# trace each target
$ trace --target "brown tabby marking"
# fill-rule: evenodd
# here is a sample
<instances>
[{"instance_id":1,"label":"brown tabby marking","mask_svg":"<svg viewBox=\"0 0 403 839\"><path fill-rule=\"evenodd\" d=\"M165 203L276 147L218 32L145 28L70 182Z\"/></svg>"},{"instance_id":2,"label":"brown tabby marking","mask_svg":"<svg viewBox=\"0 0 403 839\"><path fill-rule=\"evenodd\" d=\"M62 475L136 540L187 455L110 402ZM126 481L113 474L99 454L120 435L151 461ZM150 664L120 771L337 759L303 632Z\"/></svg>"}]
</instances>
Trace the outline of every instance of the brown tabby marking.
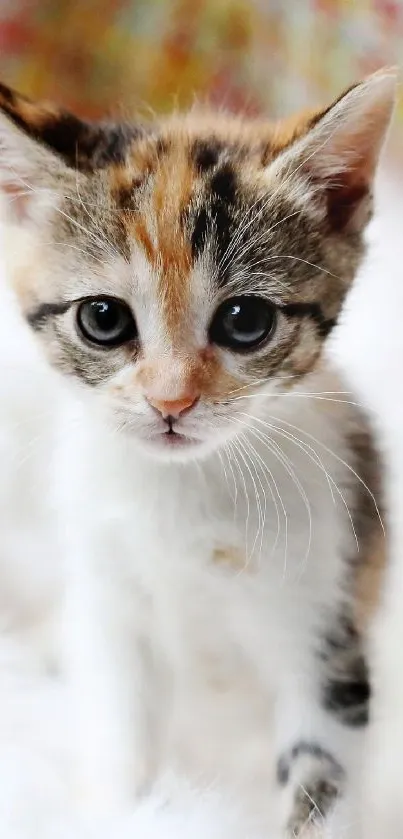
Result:
<instances>
[{"instance_id":1,"label":"brown tabby marking","mask_svg":"<svg viewBox=\"0 0 403 839\"><path fill-rule=\"evenodd\" d=\"M154 182L154 208L156 225L158 254L156 264L159 275L159 294L164 303L164 307L167 324L172 340L177 339L179 331L183 326L188 290L188 280L192 262L190 243L186 237L181 221L182 215L190 200L193 186L193 173L184 150L178 146L173 148L168 158L162 160Z\"/></svg>"},{"instance_id":2,"label":"brown tabby marking","mask_svg":"<svg viewBox=\"0 0 403 839\"><path fill-rule=\"evenodd\" d=\"M365 633L378 606L383 584L387 563L387 538L380 529L367 551L363 562L361 563L357 573L356 588L356 599L355 620L357 628L360 633Z\"/></svg>"}]
</instances>

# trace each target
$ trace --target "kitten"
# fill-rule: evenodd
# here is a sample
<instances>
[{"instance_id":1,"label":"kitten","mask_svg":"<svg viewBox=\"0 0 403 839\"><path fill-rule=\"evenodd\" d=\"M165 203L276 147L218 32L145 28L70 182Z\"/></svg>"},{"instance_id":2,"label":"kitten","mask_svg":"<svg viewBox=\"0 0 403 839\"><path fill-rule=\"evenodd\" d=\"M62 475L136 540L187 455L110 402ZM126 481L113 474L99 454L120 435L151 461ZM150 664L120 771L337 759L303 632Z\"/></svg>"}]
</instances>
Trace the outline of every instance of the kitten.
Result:
<instances>
[{"instance_id":1,"label":"kitten","mask_svg":"<svg viewBox=\"0 0 403 839\"><path fill-rule=\"evenodd\" d=\"M7 225L24 236L25 247L9 256L11 284L26 320L71 390L50 462L63 561L58 599L52 604L52 663L68 686L76 791L86 808L111 812L128 804L170 766L207 781L220 777L247 790L290 836L304 829L315 811L325 815L355 769L368 716L369 685L365 654L366 632L372 608L373 580L383 546L379 467L370 429L323 352L364 253L364 230L371 215L373 179L393 108L395 75L382 71L350 89L330 107L277 125L196 111L150 124L90 124L50 105L36 105L2 85L0 92L0 180L7 203ZM275 795L269 802L268 789L274 778Z\"/></svg>"}]
</instances>

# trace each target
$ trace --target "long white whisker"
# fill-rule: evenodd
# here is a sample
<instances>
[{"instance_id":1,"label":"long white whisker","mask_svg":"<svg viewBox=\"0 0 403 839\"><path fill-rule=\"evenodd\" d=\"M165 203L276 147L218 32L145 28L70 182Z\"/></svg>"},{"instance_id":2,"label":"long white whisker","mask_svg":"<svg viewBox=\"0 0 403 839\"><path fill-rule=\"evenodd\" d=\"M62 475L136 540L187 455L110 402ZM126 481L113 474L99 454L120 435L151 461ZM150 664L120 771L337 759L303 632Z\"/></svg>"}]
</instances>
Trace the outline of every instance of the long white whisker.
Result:
<instances>
[{"instance_id":1,"label":"long white whisker","mask_svg":"<svg viewBox=\"0 0 403 839\"><path fill-rule=\"evenodd\" d=\"M357 480L369 495L372 501L383 532L385 534L385 529L376 499L374 494L362 478L353 467L320 440L316 438L311 434L300 428L284 420L274 416L270 416L268 417L276 422L278 421L304 435L320 446L332 456L348 470Z\"/></svg>"},{"instance_id":2,"label":"long white whisker","mask_svg":"<svg viewBox=\"0 0 403 839\"><path fill-rule=\"evenodd\" d=\"M262 556L264 535L267 511L267 501L266 492L257 466L261 467L259 461L259 456L256 450L245 434L244 439L244 444L251 453L250 457L255 471L256 477L263 495L263 508L261 507L262 512L261 533L260 538L259 561L260 566ZM266 476L263 471L263 476L266 480L266 482L272 494L273 502L276 504L273 491ZM259 462L256 464L255 459Z\"/></svg>"},{"instance_id":3,"label":"long white whisker","mask_svg":"<svg viewBox=\"0 0 403 839\"><path fill-rule=\"evenodd\" d=\"M245 525L245 555L248 559L248 531L249 525L250 505L249 496L247 490L246 484L245 477L243 473L242 468L237 456L238 452L233 444L232 450L234 461L239 471L242 483L246 505L247 507L247 513Z\"/></svg>"},{"instance_id":4,"label":"long white whisker","mask_svg":"<svg viewBox=\"0 0 403 839\"><path fill-rule=\"evenodd\" d=\"M250 555L251 560L253 558L260 533L263 532L263 514L260 497L258 491L255 479L249 465L246 460L246 464L254 489L258 514L258 524L254 542L253 543ZM241 447L247 459L248 456L247 439L242 433L238 438L238 443ZM254 467L256 475L256 467L252 459L250 457L250 461Z\"/></svg>"},{"instance_id":5,"label":"long white whisker","mask_svg":"<svg viewBox=\"0 0 403 839\"><path fill-rule=\"evenodd\" d=\"M306 454L312 462L314 462L323 472L326 478L333 502L335 502L333 487L339 496L346 510L351 526L357 548L358 553L360 549L359 542L353 518L345 496L336 482L326 469L316 450L309 444L301 440L290 432L276 426L254 417L254 421L262 422L268 429L277 433L292 442Z\"/></svg>"},{"instance_id":6,"label":"long white whisker","mask_svg":"<svg viewBox=\"0 0 403 839\"><path fill-rule=\"evenodd\" d=\"M242 472L244 491L245 489L245 499L247 507L246 526L246 563L243 571L248 567L251 561L252 557L252 553L249 552L249 533L250 511L251 513L249 494L247 491L246 482L244 476ZM244 453L243 449L242 440L238 438L237 443L238 443L237 452L241 458L250 476L251 476L251 472ZM255 486L255 492L256 490L256 484ZM254 542L253 549L255 546Z\"/></svg>"},{"instance_id":7,"label":"long white whisker","mask_svg":"<svg viewBox=\"0 0 403 839\"><path fill-rule=\"evenodd\" d=\"M298 490L308 515L308 526L309 530L308 535L307 545L302 564L302 571L308 560L311 548L312 540L312 517L311 506L307 495L296 473L292 463L279 444L271 437L269 437L260 430L255 428L255 436L260 439L262 443L272 451L283 466ZM283 573L286 574L286 566Z\"/></svg>"},{"instance_id":8,"label":"long white whisker","mask_svg":"<svg viewBox=\"0 0 403 839\"><path fill-rule=\"evenodd\" d=\"M261 468L267 483L275 507L277 519L277 531L275 541L272 550L272 554L273 554L277 546L280 535L281 526L279 509L273 488L274 487L281 506L285 521L285 542L287 545L287 527L288 529L287 515L285 507L275 479L268 465L262 458L257 450L249 440L248 443ZM242 421L238 418L233 422L243 425L249 432L253 434L253 430L248 423ZM266 495L265 497L265 517L266 515ZM273 486L271 485L270 481L272 482Z\"/></svg>"},{"instance_id":9,"label":"long white whisker","mask_svg":"<svg viewBox=\"0 0 403 839\"><path fill-rule=\"evenodd\" d=\"M228 451L228 463L232 474L234 485L234 521L236 518L237 509L238 491L238 487L233 468L232 462L231 455L233 456L233 449L232 444L229 440L225 447L225 451L229 450Z\"/></svg>"},{"instance_id":10,"label":"long white whisker","mask_svg":"<svg viewBox=\"0 0 403 839\"><path fill-rule=\"evenodd\" d=\"M304 398L341 404L350 405L368 410L366 404L361 402L344 399L332 398L332 392L312 392L290 391L276 391L274 395L278 397L285 397ZM242 395L238 397L234 397L234 401L245 400L250 399L250 400L266 398L273 399L273 393L254 393L250 394ZM346 394L347 395L351 393L351 391L336 391L335 394L340 395ZM329 393L329 396L325 395Z\"/></svg>"}]
</instances>

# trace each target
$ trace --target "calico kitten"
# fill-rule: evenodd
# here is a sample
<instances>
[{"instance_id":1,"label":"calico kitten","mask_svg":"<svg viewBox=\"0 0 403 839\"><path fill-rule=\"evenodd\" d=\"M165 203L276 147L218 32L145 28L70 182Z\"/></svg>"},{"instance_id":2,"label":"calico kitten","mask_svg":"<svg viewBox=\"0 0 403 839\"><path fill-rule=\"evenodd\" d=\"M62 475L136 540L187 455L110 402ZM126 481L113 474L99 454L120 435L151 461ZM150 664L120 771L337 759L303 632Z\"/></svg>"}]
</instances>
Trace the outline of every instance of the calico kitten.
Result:
<instances>
[{"instance_id":1,"label":"calico kitten","mask_svg":"<svg viewBox=\"0 0 403 839\"><path fill-rule=\"evenodd\" d=\"M222 778L260 792L265 803L273 774L278 827L293 835L308 826L314 812L325 814L355 768L368 715L369 686L365 652L365 635L383 540L379 506L379 466L368 426L323 352L364 253L364 230L371 215L373 179L393 108L395 75L382 71L350 89L330 107L278 125L197 111L148 124L89 124L48 104L36 105L2 85L0 92L0 181L7 200L7 224L23 233L29 245L10 258L10 279L22 311L50 361L71 386L71 412L65 412L52 462L65 561L56 660L69 688L75 747L74 783L84 804L97 810L123 806L152 782L165 765L176 766L200 779Z\"/></svg>"}]
</instances>

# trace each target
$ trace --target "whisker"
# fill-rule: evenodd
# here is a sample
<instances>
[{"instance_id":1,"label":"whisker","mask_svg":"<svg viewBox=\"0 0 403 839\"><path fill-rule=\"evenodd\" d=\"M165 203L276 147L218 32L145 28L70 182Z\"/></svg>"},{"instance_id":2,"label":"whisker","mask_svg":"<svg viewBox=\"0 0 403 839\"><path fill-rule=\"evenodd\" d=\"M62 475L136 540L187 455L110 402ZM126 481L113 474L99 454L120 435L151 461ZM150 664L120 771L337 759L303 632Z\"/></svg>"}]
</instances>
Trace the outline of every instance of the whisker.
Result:
<instances>
[{"instance_id":1,"label":"whisker","mask_svg":"<svg viewBox=\"0 0 403 839\"><path fill-rule=\"evenodd\" d=\"M250 555L251 561L255 552L256 546L261 530L263 530L263 515L260 497L257 488L255 480L251 469L246 460L246 464L254 489L256 502L258 513L258 524L255 538ZM245 435L241 434L238 438L238 443L241 447L246 457L248 457L247 442ZM253 465L255 469L255 475L256 473L256 467L251 458L250 461ZM249 564L247 564L244 570L246 570Z\"/></svg>"},{"instance_id":2,"label":"whisker","mask_svg":"<svg viewBox=\"0 0 403 839\"><path fill-rule=\"evenodd\" d=\"M383 532L385 535L385 530L383 522L376 499L374 494L362 478L351 465L338 455L324 443L309 433L297 426L293 425L287 421L278 418L272 415L269 419L274 419L274 421L279 421L284 424L303 434L307 437L315 442L332 456L340 463L354 476L367 492L372 500L379 521Z\"/></svg>"},{"instance_id":3,"label":"whisker","mask_svg":"<svg viewBox=\"0 0 403 839\"><path fill-rule=\"evenodd\" d=\"M272 437L265 434L259 429L254 428L255 436L274 454L285 469L287 473L295 485L301 497L308 515L308 526L309 530L306 550L302 564L302 568L305 568L310 553L312 541L312 517L311 506L307 495L296 473L292 463L281 447ZM286 565L284 571L284 578L285 580ZM270 446L267 445L270 441Z\"/></svg>"},{"instance_id":4,"label":"whisker","mask_svg":"<svg viewBox=\"0 0 403 839\"><path fill-rule=\"evenodd\" d=\"M233 451L232 444L229 440L224 448L226 452L228 448L228 461L229 467L231 471L234 483L234 522L236 518L237 509L238 491L238 487L233 468L232 464L231 455L233 456Z\"/></svg>"},{"instance_id":5,"label":"whisker","mask_svg":"<svg viewBox=\"0 0 403 839\"><path fill-rule=\"evenodd\" d=\"M257 450L249 440L248 442L261 468L267 483L275 507L277 519L277 531L275 541L271 551L273 555L279 541L281 526L279 509L273 488L269 481L269 477L276 491L285 519L285 541L287 545L287 528L288 524L287 519L287 515L285 507L275 479L268 465L262 458ZM249 431L253 431L248 423L241 421L238 418L233 422L242 424ZM265 513L266 511L266 495L265 497Z\"/></svg>"},{"instance_id":6,"label":"whisker","mask_svg":"<svg viewBox=\"0 0 403 839\"><path fill-rule=\"evenodd\" d=\"M252 555L249 551L249 533L250 511L251 511L250 504L249 493L247 492L246 483L245 479L242 472L244 491L245 489L245 498L247 507L246 526L245 525L246 533L246 562L244 570L248 567L252 559ZM237 452L240 456L244 464L248 471L251 477L251 473L243 451L242 442L240 438L237 441L239 448L237 448Z\"/></svg>"},{"instance_id":7,"label":"whisker","mask_svg":"<svg viewBox=\"0 0 403 839\"><path fill-rule=\"evenodd\" d=\"M228 475L224 461L223 456L225 449L222 452L219 448L217 452L224 474L225 480L227 487L228 491L233 499L233 495L231 490L229 482Z\"/></svg>"},{"instance_id":8,"label":"whisker","mask_svg":"<svg viewBox=\"0 0 403 839\"><path fill-rule=\"evenodd\" d=\"M264 534L267 510L267 499L265 489L254 458L257 454L256 450L245 434L244 440L244 444L251 453L250 458L254 468L257 480L259 484L263 497L264 508L261 507L262 513L262 518L260 539L259 560L259 567L260 567L262 555ZM265 474L263 472L263 477L266 478L266 482L271 490L269 483ZM272 491L273 500L275 501L274 496Z\"/></svg>"},{"instance_id":9,"label":"whisker","mask_svg":"<svg viewBox=\"0 0 403 839\"><path fill-rule=\"evenodd\" d=\"M362 402L343 399L336 399L326 395L327 392L312 392L290 391L275 391L275 393L259 393L243 395L238 397L235 397L233 401L252 399L257 399L266 398L273 399L273 397L297 397L329 402L354 406L369 412L373 411L370 406L367 408L366 404ZM352 391L339 391L334 394L343 395L343 393L350 394ZM330 390L328 393L333 394Z\"/></svg>"},{"instance_id":10,"label":"whisker","mask_svg":"<svg viewBox=\"0 0 403 839\"><path fill-rule=\"evenodd\" d=\"M312 462L316 464L323 472L326 478L333 503L335 503L335 498L333 492L333 487L341 499L346 511L350 522L358 553L360 549L358 537L351 512L345 497L337 483L327 470L315 449L307 443L301 440L290 432L269 423L264 423L265 427L278 433L286 439L292 442L306 454ZM258 418L253 418L258 422Z\"/></svg>"}]
</instances>

